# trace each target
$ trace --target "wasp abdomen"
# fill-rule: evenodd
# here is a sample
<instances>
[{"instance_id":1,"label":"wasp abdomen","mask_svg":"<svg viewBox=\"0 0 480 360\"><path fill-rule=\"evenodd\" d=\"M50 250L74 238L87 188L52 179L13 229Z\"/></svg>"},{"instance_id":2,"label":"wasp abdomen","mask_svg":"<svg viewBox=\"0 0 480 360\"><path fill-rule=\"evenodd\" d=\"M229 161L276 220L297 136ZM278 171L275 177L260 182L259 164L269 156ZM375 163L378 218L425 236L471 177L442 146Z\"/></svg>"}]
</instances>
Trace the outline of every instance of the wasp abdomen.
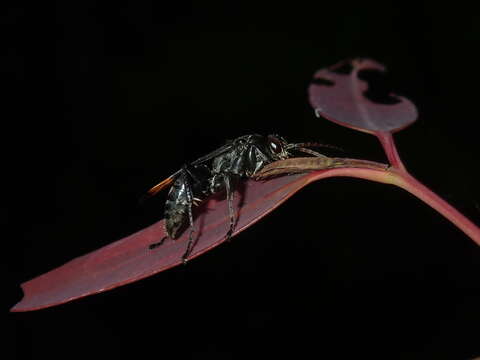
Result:
<instances>
[{"instance_id":1,"label":"wasp abdomen","mask_svg":"<svg viewBox=\"0 0 480 360\"><path fill-rule=\"evenodd\" d=\"M196 167L184 167L181 173L174 182L169 192L165 205L165 223L167 233L170 238L176 239L183 231L190 222L190 218L192 206L195 205L197 200L202 200L211 193L204 179L210 175L208 168L204 166Z\"/></svg>"},{"instance_id":2,"label":"wasp abdomen","mask_svg":"<svg viewBox=\"0 0 480 360\"><path fill-rule=\"evenodd\" d=\"M167 234L170 238L175 239L183 232L184 228L188 223L188 202L186 198L184 188L185 184L181 182L179 177L171 188L165 204L165 218L166 220L165 225Z\"/></svg>"}]
</instances>

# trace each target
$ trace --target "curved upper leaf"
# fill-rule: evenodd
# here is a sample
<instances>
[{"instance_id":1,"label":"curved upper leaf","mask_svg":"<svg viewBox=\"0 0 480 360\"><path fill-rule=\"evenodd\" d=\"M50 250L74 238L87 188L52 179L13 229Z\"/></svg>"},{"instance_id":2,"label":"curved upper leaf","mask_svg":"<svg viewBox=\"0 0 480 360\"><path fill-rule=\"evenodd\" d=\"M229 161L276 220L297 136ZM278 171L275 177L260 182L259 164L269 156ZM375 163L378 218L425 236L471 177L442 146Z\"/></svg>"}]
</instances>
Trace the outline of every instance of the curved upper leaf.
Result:
<instances>
[{"instance_id":1,"label":"curved upper leaf","mask_svg":"<svg viewBox=\"0 0 480 360\"><path fill-rule=\"evenodd\" d=\"M354 60L343 61L329 68L319 70L314 75L314 79L308 90L310 103L317 113L332 121L351 128L369 133L380 132L394 132L402 129L414 122L417 118L418 114L416 107L411 101L403 97L392 94L388 94L395 102L388 104L374 102L367 97L368 83L358 77L361 70L371 70L385 72L385 67L372 59L352 59ZM338 70L348 65L352 67L345 73Z\"/></svg>"}]
</instances>

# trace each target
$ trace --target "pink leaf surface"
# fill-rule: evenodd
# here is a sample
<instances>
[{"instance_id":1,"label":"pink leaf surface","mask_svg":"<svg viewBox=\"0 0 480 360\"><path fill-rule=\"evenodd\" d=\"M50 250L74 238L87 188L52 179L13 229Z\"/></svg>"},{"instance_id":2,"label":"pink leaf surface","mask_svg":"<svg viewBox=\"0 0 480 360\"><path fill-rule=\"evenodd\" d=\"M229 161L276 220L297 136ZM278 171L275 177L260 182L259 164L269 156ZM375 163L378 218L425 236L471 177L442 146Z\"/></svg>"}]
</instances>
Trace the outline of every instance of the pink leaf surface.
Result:
<instances>
[{"instance_id":1,"label":"pink leaf surface","mask_svg":"<svg viewBox=\"0 0 480 360\"><path fill-rule=\"evenodd\" d=\"M59 267L22 284L24 298L10 310L13 311L30 311L57 305L82 297L101 292L142 279L182 263L182 259L188 239L188 230L177 240L167 239L164 244L152 250L147 247L165 237L164 221L162 220L136 233L83 256L74 259ZM266 181L246 181L240 194L237 192L235 198L235 207L238 215L235 234L239 233L273 210L309 182L309 176L303 174L276 178ZM227 202L217 197L207 201L198 208L198 215L195 220L196 233L195 231L196 244L189 260L224 242L229 225Z\"/></svg>"},{"instance_id":2,"label":"pink leaf surface","mask_svg":"<svg viewBox=\"0 0 480 360\"><path fill-rule=\"evenodd\" d=\"M402 129L414 122L419 114L414 104L406 98L392 94L388 95L397 102L389 104L376 103L367 98L368 83L358 77L360 70L370 70L385 72L385 67L372 59L354 59L341 62L329 68L320 70L315 73L313 82L308 89L310 103L317 113L332 121L351 128L369 133L382 132L394 132ZM335 71L346 65L351 65L353 69L347 74Z\"/></svg>"}]
</instances>

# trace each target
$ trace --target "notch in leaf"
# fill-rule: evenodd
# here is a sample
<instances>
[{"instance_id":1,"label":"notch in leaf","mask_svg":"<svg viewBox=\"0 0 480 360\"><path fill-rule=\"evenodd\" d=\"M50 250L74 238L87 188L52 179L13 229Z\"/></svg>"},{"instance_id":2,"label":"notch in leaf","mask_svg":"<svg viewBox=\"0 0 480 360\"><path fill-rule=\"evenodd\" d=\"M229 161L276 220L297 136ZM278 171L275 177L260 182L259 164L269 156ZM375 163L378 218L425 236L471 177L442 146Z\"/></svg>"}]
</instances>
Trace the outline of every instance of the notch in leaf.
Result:
<instances>
[{"instance_id":1,"label":"notch in leaf","mask_svg":"<svg viewBox=\"0 0 480 360\"><path fill-rule=\"evenodd\" d=\"M387 103L373 102L368 94L370 89L367 81L361 77L362 72L369 71L384 73L386 69L382 64L370 59L352 59L342 61L328 68L322 69L315 73L313 81L308 90L309 100L317 115L321 115L329 120L350 128L369 133L388 132L392 133L400 130L412 124L419 116L415 106L410 100L392 93L386 95L393 101Z\"/></svg>"}]
</instances>

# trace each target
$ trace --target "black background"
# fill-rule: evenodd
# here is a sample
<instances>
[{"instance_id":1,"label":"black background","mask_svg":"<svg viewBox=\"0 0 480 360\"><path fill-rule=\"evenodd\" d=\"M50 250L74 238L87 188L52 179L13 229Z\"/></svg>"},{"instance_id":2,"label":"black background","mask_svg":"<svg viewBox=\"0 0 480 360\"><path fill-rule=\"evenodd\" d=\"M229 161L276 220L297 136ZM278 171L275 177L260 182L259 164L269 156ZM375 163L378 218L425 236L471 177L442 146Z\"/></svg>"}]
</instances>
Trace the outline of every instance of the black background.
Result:
<instances>
[{"instance_id":1,"label":"black background","mask_svg":"<svg viewBox=\"0 0 480 360\"><path fill-rule=\"evenodd\" d=\"M3 96L3 152L4 204L2 215L8 234L3 239L6 280L5 312L21 298L20 283L138 230L163 217L163 198L137 208L138 197L155 182L164 178L184 163L217 148L226 139L250 133L279 133L293 141L317 140L343 147L353 157L385 161L376 138L315 118L307 102L306 89L314 71L350 56L369 56L387 65L392 86L417 104L420 114L418 122L395 136L400 152L411 172L471 218L479 220L478 119L478 44L480 24L477 12L458 3L418 2L414 7L406 3L289 2L279 3L240 1L146 2L120 1L112 5L93 1L28 4L19 2L2 12L7 96ZM8 314L7 350L13 350L18 358L95 357L123 358L232 359L285 356L299 358L468 359L479 355L480 247L427 206L400 189L353 179L331 179L310 185L269 216L231 241L184 266L115 290L42 311Z\"/></svg>"}]
</instances>

